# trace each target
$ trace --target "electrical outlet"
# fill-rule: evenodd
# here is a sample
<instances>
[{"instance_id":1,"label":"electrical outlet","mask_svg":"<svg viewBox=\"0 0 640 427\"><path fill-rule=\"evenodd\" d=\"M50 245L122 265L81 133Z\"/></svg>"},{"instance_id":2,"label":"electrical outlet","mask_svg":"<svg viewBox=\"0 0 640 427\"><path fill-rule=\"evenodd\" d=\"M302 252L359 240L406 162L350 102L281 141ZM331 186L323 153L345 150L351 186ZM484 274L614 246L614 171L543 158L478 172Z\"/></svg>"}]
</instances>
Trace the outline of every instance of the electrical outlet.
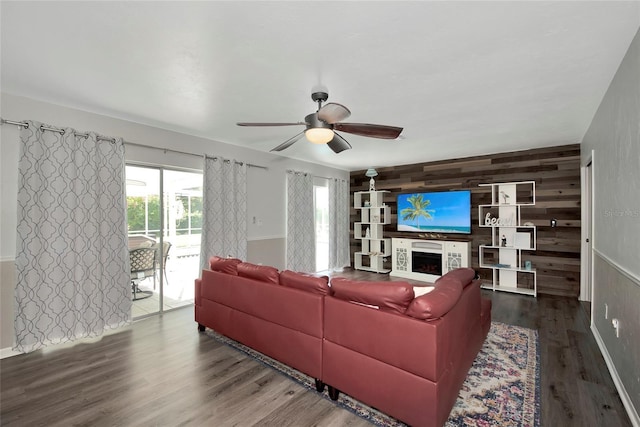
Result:
<instances>
[{"instance_id":1,"label":"electrical outlet","mask_svg":"<svg viewBox=\"0 0 640 427\"><path fill-rule=\"evenodd\" d=\"M605 313L604 315L605 319L608 319L608 304L605 303Z\"/></svg>"},{"instance_id":2,"label":"electrical outlet","mask_svg":"<svg viewBox=\"0 0 640 427\"><path fill-rule=\"evenodd\" d=\"M612 325L616 331L616 337L619 338L620 327L620 323L618 319L614 318L613 320L612 318Z\"/></svg>"}]
</instances>

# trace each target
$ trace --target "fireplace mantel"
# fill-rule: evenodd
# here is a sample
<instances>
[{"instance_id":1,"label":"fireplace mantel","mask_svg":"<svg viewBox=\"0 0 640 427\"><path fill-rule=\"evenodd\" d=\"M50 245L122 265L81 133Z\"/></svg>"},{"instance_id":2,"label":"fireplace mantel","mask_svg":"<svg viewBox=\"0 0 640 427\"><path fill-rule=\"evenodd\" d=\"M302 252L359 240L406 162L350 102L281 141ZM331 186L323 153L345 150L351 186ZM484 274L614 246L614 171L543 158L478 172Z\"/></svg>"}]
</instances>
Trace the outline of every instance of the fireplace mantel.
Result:
<instances>
[{"instance_id":1,"label":"fireplace mantel","mask_svg":"<svg viewBox=\"0 0 640 427\"><path fill-rule=\"evenodd\" d=\"M470 242L435 240L392 238L392 270L389 275L422 281L432 282L453 269L461 267L469 267L470 257Z\"/></svg>"}]
</instances>

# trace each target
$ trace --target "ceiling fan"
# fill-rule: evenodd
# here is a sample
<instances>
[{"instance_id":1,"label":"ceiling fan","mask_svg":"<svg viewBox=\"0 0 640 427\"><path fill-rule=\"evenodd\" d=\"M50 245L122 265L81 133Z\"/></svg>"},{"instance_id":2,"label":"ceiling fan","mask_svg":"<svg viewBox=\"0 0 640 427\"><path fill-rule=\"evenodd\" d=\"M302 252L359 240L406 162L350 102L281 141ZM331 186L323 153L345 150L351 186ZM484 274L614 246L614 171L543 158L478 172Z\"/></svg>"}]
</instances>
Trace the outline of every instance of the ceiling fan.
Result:
<instances>
[{"instance_id":1,"label":"ceiling fan","mask_svg":"<svg viewBox=\"0 0 640 427\"><path fill-rule=\"evenodd\" d=\"M341 136L335 132L337 130L362 136L385 139L396 139L404 129L400 127L362 123L346 123L340 122L350 116L351 112L347 107L337 103L329 103L322 105L328 98L328 92L314 92L311 96L312 100L318 104L318 110L306 116L304 121L288 123L273 123L237 122L237 126L282 126L305 125L306 129L269 151L281 151L289 147L297 141L304 135L310 142L318 144L327 144L336 154L353 147Z\"/></svg>"}]
</instances>

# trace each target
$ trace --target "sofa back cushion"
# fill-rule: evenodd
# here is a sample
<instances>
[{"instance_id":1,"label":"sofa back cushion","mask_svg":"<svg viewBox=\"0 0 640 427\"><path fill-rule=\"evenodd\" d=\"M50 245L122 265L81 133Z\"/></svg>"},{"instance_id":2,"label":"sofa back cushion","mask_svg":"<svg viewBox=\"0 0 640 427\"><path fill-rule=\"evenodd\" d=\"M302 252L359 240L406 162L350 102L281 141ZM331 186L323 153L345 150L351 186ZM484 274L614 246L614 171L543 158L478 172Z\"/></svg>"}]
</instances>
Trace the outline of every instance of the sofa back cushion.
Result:
<instances>
[{"instance_id":1,"label":"sofa back cushion","mask_svg":"<svg viewBox=\"0 0 640 427\"><path fill-rule=\"evenodd\" d=\"M322 295L325 295L329 294L329 288L328 283L329 279L328 276L318 276L316 275L286 270L280 273L280 284L284 286L298 289Z\"/></svg>"},{"instance_id":2,"label":"sofa back cushion","mask_svg":"<svg viewBox=\"0 0 640 427\"><path fill-rule=\"evenodd\" d=\"M435 320L440 318L450 311L453 306L457 303L462 293L463 287L460 281L453 278L447 278L443 277L437 281L435 289L428 293L414 299L410 304L405 314L420 320Z\"/></svg>"},{"instance_id":3,"label":"sofa back cushion","mask_svg":"<svg viewBox=\"0 0 640 427\"><path fill-rule=\"evenodd\" d=\"M476 276L475 270L471 268L457 268L447 273L435 281L436 284L441 280L446 278L450 279L454 279L460 282L463 289L467 286L472 283L472 282Z\"/></svg>"},{"instance_id":4,"label":"sofa back cushion","mask_svg":"<svg viewBox=\"0 0 640 427\"><path fill-rule=\"evenodd\" d=\"M238 276L244 277L263 282L275 284L279 284L279 272L277 268L269 266L258 265L246 262L242 262L237 265Z\"/></svg>"},{"instance_id":5,"label":"sofa back cushion","mask_svg":"<svg viewBox=\"0 0 640 427\"><path fill-rule=\"evenodd\" d=\"M239 259L235 258L223 258L216 256L212 256L209 260L210 270L220 272L233 275L238 275L237 265L243 262Z\"/></svg>"},{"instance_id":6,"label":"sofa back cushion","mask_svg":"<svg viewBox=\"0 0 640 427\"><path fill-rule=\"evenodd\" d=\"M235 331L235 340L243 337L266 346L286 346L288 341L283 341L283 335L295 331L318 338L323 336L323 320L324 296L308 292L304 292L276 284L262 282L241 276L234 276L214 271L204 270L200 289L201 305L198 309L199 314L215 322L205 325L221 332ZM299 337L302 342L309 338Z\"/></svg>"},{"instance_id":7,"label":"sofa back cushion","mask_svg":"<svg viewBox=\"0 0 640 427\"><path fill-rule=\"evenodd\" d=\"M361 304L373 306L381 310L403 314L414 297L413 287L406 282L391 282L359 281L351 280L341 277L331 278L331 294L337 298Z\"/></svg>"}]
</instances>

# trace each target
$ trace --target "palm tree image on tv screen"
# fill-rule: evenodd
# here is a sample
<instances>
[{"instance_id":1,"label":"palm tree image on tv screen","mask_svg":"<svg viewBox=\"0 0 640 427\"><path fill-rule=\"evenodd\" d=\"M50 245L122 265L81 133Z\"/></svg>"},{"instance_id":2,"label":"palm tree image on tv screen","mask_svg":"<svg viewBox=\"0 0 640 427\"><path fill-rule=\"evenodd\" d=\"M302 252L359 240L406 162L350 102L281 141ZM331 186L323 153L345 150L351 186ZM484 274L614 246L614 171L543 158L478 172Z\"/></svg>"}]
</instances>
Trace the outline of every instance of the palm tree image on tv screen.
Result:
<instances>
[{"instance_id":1,"label":"palm tree image on tv screen","mask_svg":"<svg viewBox=\"0 0 640 427\"><path fill-rule=\"evenodd\" d=\"M471 212L470 191L433 192L426 192L399 194L397 198L397 230L411 232L454 233L471 234Z\"/></svg>"}]
</instances>

